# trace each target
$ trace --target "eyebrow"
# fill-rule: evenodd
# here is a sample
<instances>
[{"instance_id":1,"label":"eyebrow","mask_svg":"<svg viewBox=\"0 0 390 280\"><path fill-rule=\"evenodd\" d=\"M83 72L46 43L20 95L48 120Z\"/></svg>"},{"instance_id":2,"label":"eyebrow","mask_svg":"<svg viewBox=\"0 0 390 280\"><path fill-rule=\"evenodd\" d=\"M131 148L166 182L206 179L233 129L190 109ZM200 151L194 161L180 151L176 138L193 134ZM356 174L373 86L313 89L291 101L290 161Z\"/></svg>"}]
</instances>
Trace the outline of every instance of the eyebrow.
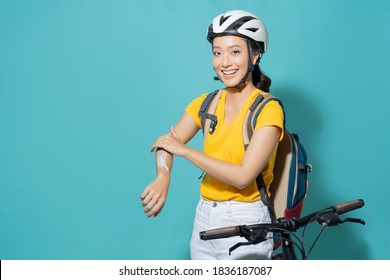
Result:
<instances>
[{"instance_id":1,"label":"eyebrow","mask_svg":"<svg viewBox=\"0 0 390 280\"><path fill-rule=\"evenodd\" d=\"M227 47L230 49L237 47L242 48L242 46L238 45L232 45ZM222 48L218 46L213 46L213 50L215 48Z\"/></svg>"}]
</instances>

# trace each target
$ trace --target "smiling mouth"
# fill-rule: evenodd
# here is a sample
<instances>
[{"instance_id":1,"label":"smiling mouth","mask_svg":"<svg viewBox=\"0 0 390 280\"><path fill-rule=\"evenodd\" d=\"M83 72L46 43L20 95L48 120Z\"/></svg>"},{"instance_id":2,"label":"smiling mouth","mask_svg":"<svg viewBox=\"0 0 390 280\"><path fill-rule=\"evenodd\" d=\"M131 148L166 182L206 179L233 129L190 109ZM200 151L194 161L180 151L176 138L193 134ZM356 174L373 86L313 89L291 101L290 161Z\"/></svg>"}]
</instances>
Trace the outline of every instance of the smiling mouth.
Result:
<instances>
[{"instance_id":1,"label":"smiling mouth","mask_svg":"<svg viewBox=\"0 0 390 280\"><path fill-rule=\"evenodd\" d=\"M222 71L223 75L228 77L234 75L236 73L237 73L238 70L222 70L221 73Z\"/></svg>"}]
</instances>

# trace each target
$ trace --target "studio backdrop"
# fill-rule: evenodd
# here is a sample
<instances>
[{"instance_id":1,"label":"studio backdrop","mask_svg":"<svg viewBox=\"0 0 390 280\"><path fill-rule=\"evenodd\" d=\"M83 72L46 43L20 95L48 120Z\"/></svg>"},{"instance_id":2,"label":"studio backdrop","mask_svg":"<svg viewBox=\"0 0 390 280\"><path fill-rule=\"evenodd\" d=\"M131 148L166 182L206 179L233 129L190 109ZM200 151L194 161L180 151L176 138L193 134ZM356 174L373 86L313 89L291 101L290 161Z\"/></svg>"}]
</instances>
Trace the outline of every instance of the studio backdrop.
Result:
<instances>
[{"instance_id":1,"label":"studio backdrop","mask_svg":"<svg viewBox=\"0 0 390 280\"><path fill-rule=\"evenodd\" d=\"M299 133L313 167L304 214L342 202L360 198L365 200L365 207L354 212L349 216L366 219L366 225L350 224L327 228L312 253L310 259L387 259L389 250L387 205L390 194L389 155L390 131L389 127L390 2L385 0L332 0L324 1L302 0L229 0L221 1L147 0L0 0L0 259L189 259L189 243L196 204L199 198L200 170L182 158L175 158L170 189L164 210L157 218L146 219L139 195L155 177L154 154L148 150L157 136L169 132L170 126L175 125L189 102L199 95L222 87L221 83L213 80L211 48L205 37L207 27L217 14L234 9L248 10L262 18L269 30L269 47L261 62L261 68L272 80L271 92L283 101L286 111L288 130ZM307 229L306 240L310 246L320 227L314 226ZM187 145L202 150L202 135L198 135Z\"/></svg>"}]
</instances>

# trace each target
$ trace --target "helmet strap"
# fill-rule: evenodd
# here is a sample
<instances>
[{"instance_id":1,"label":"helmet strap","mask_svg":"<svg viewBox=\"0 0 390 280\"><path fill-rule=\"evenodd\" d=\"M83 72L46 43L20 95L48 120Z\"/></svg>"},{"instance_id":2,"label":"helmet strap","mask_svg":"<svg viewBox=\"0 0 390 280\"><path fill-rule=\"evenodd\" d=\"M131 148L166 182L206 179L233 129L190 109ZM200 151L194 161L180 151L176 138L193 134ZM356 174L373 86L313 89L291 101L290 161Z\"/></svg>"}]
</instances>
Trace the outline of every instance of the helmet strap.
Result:
<instances>
[{"instance_id":1,"label":"helmet strap","mask_svg":"<svg viewBox=\"0 0 390 280\"><path fill-rule=\"evenodd\" d=\"M233 87L240 89L245 83L246 85L247 80L249 76L255 68L252 62L251 52L250 50L249 43L247 38L245 38L246 43L248 52L248 66L247 71L245 75L241 81L235 86Z\"/></svg>"}]
</instances>

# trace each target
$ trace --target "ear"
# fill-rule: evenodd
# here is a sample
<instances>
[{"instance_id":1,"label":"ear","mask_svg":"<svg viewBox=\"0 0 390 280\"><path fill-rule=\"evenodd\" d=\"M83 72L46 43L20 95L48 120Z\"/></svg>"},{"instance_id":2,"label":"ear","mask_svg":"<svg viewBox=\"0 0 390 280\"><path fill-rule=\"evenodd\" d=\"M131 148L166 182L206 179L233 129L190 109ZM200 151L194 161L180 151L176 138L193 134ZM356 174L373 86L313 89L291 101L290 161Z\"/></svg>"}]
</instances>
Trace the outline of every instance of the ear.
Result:
<instances>
[{"instance_id":1,"label":"ear","mask_svg":"<svg viewBox=\"0 0 390 280\"><path fill-rule=\"evenodd\" d=\"M257 52L253 55L252 62L253 65L257 65L260 61L261 56L260 52Z\"/></svg>"}]
</instances>

